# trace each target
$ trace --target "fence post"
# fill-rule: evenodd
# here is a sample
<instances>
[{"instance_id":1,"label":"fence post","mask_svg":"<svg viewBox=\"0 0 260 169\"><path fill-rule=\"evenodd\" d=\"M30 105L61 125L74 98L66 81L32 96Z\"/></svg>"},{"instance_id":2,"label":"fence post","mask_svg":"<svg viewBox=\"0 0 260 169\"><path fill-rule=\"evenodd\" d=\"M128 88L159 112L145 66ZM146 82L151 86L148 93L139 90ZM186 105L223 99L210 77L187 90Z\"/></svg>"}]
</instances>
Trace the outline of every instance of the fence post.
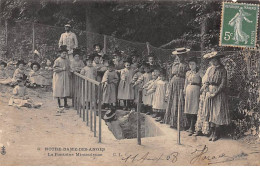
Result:
<instances>
[{"instance_id":1,"label":"fence post","mask_svg":"<svg viewBox=\"0 0 260 169\"><path fill-rule=\"evenodd\" d=\"M99 122L99 143L101 143L101 121L102 123L101 118L101 107L102 93L102 86L103 85L99 84L98 89L98 97L99 95L98 102L98 108Z\"/></svg>"},{"instance_id":2,"label":"fence post","mask_svg":"<svg viewBox=\"0 0 260 169\"><path fill-rule=\"evenodd\" d=\"M141 95L142 91L140 89L138 92L138 96L137 111L137 139L138 145L141 145L141 128L140 117L140 113L141 99Z\"/></svg>"},{"instance_id":3,"label":"fence post","mask_svg":"<svg viewBox=\"0 0 260 169\"><path fill-rule=\"evenodd\" d=\"M107 35L104 35L104 46L103 51L105 55L107 52Z\"/></svg>"},{"instance_id":4,"label":"fence post","mask_svg":"<svg viewBox=\"0 0 260 169\"><path fill-rule=\"evenodd\" d=\"M148 56L150 53L150 46L149 42L146 42L147 50Z\"/></svg>"},{"instance_id":5,"label":"fence post","mask_svg":"<svg viewBox=\"0 0 260 169\"><path fill-rule=\"evenodd\" d=\"M33 38L32 36L33 39L32 40L33 47L32 45L32 51L36 50L35 49L35 24L33 22L32 29Z\"/></svg>"}]
</instances>

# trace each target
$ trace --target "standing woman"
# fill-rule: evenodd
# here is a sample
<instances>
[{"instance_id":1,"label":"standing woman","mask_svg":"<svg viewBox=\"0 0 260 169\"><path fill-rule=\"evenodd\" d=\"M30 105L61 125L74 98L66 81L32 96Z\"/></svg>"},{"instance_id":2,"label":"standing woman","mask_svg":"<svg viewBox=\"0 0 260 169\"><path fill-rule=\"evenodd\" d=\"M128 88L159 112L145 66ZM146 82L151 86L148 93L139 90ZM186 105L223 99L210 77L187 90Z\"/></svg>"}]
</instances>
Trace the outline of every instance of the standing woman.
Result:
<instances>
[{"instance_id":1,"label":"standing woman","mask_svg":"<svg viewBox=\"0 0 260 169\"><path fill-rule=\"evenodd\" d=\"M69 77L70 71L70 63L69 59L66 58L68 53L67 46L65 45L61 45L60 48L59 53L60 51L60 57L55 60L53 67L53 73L54 71L53 78L53 97L57 98L58 100L58 106L61 107L61 100L59 99L63 98L64 100L64 107L67 108L69 107L67 103L67 97L71 96L70 95L70 81Z\"/></svg>"},{"instance_id":2,"label":"standing woman","mask_svg":"<svg viewBox=\"0 0 260 169\"><path fill-rule=\"evenodd\" d=\"M196 120L197 120L197 114L199 106L200 89L201 83L201 78L198 72L197 65L197 59L194 57L189 60L189 66L190 70L186 73L186 77L184 90L185 98L185 107L184 112L186 115L188 122L190 126L188 130L190 136L194 133Z\"/></svg>"},{"instance_id":3,"label":"standing woman","mask_svg":"<svg viewBox=\"0 0 260 169\"><path fill-rule=\"evenodd\" d=\"M209 86L209 90L206 94L206 99L205 108L209 113L209 118L211 135L209 141L215 141L219 139L219 127L223 125L229 125L231 120L228 108L228 99L226 94L227 80L227 72L223 65L221 63L220 58L225 56L218 53L219 52L215 52L211 55L207 55L206 59L209 59L210 64L212 65L207 72L207 78L206 82Z\"/></svg>"},{"instance_id":4,"label":"standing woman","mask_svg":"<svg viewBox=\"0 0 260 169\"><path fill-rule=\"evenodd\" d=\"M171 53L178 56L180 62L173 64L172 69L172 73L171 71L172 76L171 81L170 79L168 90L166 94L166 99L168 102L165 116L164 117L164 121L166 124L170 124L171 129L172 128L177 128L178 110L180 113L180 117L181 115L180 122L180 128L185 128L187 122L183 112L184 112L184 101L183 94L180 92L183 92L185 81L185 75L188 69L187 65L185 64L184 60L187 56L187 54L190 50L191 49L181 48L177 48L176 50Z\"/></svg>"}]
</instances>

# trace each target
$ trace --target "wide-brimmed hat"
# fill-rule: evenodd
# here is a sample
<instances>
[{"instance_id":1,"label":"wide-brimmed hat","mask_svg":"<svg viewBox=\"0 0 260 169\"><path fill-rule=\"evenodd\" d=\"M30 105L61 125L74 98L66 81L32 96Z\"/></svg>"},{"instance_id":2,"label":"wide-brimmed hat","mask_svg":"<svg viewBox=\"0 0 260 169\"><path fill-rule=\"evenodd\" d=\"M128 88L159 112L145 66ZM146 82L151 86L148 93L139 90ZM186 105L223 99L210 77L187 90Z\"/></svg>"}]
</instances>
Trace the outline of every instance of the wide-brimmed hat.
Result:
<instances>
[{"instance_id":1,"label":"wide-brimmed hat","mask_svg":"<svg viewBox=\"0 0 260 169\"><path fill-rule=\"evenodd\" d=\"M59 49L60 54L61 53L65 51L68 52L67 47L67 45L61 45Z\"/></svg>"},{"instance_id":2,"label":"wide-brimmed hat","mask_svg":"<svg viewBox=\"0 0 260 169\"><path fill-rule=\"evenodd\" d=\"M79 48L74 48L73 51L73 56L78 55L80 55L81 51Z\"/></svg>"},{"instance_id":3,"label":"wide-brimmed hat","mask_svg":"<svg viewBox=\"0 0 260 169\"><path fill-rule=\"evenodd\" d=\"M128 62L128 63L132 64L132 59L128 57L123 60L124 63Z\"/></svg>"},{"instance_id":4,"label":"wide-brimmed hat","mask_svg":"<svg viewBox=\"0 0 260 169\"><path fill-rule=\"evenodd\" d=\"M216 51L215 51L208 53L203 56L203 58L208 59L216 58L220 58L224 57L224 55Z\"/></svg>"},{"instance_id":5,"label":"wide-brimmed hat","mask_svg":"<svg viewBox=\"0 0 260 169\"><path fill-rule=\"evenodd\" d=\"M25 60L18 60L17 64L15 65L18 66L21 64L25 65L27 64L23 61Z\"/></svg>"},{"instance_id":6,"label":"wide-brimmed hat","mask_svg":"<svg viewBox=\"0 0 260 169\"><path fill-rule=\"evenodd\" d=\"M65 27L70 27L71 29L71 25L68 23L63 26Z\"/></svg>"},{"instance_id":7,"label":"wide-brimmed hat","mask_svg":"<svg viewBox=\"0 0 260 169\"><path fill-rule=\"evenodd\" d=\"M30 65L31 69L33 69L33 65L37 65L37 66L39 70L41 66L40 65L38 62L34 62Z\"/></svg>"},{"instance_id":8,"label":"wide-brimmed hat","mask_svg":"<svg viewBox=\"0 0 260 169\"><path fill-rule=\"evenodd\" d=\"M104 118L106 120L108 120L114 117L116 114L114 109L110 110L109 110L105 113Z\"/></svg>"},{"instance_id":9,"label":"wide-brimmed hat","mask_svg":"<svg viewBox=\"0 0 260 169\"><path fill-rule=\"evenodd\" d=\"M96 44L94 44L93 47L95 50L96 46L99 46L101 50L103 49L102 45L98 43Z\"/></svg>"},{"instance_id":10,"label":"wide-brimmed hat","mask_svg":"<svg viewBox=\"0 0 260 169\"><path fill-rule=\"evenodd\" d=\"M4 65L5 68L7 65L7 63L3 61L0 61L0 65Z\"/></svg>"},{"instance_id":11,"label":"wide-brimmed hat","mask_svg":"<svg viewBox=\"0 0 260 169\"><path fill-rule=\"evenodd\" d=\"M177 55L186 53L190 51L190 49L183 47L181 48L176 48L175 51L172 52L172 54Z\"/></svg>"}]
</instances>

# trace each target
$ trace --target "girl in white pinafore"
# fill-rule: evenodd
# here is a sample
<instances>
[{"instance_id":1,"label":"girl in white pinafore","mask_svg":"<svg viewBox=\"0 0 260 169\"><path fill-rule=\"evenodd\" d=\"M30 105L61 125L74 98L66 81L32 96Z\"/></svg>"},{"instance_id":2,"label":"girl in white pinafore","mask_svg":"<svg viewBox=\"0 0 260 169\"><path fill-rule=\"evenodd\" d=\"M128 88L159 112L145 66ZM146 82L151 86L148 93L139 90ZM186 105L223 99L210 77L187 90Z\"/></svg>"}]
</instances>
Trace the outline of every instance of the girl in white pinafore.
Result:
<instances>
[{"instance_id":1,"label":"girl in white pinafore","mask_svg":"<svg viewBox=\"0 0 260 169\"><path fill-rule=\"evenodd\" d=\"M131 82L134 75L134 71L130 66L132 62L130 59L126 59L125 61L124 59L124 64L125 68L117 71L120 73L120 80L118 88L118 100L123 100L124 104L124 106L123 110L129 110L131 105L131 101L135 100L134 99L134 91L133 86Z\"/></svg>"},{"instance_id":2,"label":"girl in white pinafore","mask_svg":"<svg viewBox=\"0 0 260 169\"><path fill-rule=\"evenodd\" d=\"M165 99L167 89L168 85L168 82L164 79L166 79L166 71L164 70L162 70L158 79L158 80L155 81L151 89L147 91L147 95L152 94L157 97L153 97L152 106L154 114L155 112L157 117L156 120L158 122L163 123L164 115L166 111L167 103L167 102Z\"/></svg>"}]
</instances>

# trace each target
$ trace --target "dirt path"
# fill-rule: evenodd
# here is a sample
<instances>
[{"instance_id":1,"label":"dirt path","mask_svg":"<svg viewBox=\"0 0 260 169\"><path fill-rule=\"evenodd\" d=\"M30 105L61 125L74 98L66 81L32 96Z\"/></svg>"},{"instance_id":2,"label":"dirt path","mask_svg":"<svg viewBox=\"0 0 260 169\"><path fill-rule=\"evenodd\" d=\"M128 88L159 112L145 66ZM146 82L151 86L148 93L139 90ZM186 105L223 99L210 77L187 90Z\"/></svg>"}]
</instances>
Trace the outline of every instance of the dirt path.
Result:
<instances>
[{"instance_id":1,"label":"dirt path","mask_svg":"<svg viewBox=\"0 0 260 169\"><path fill-rule=\"evenodd\" d=\"M67 110L60 116L56 116L56 100L53 100L50 92L43 92L40 95L33 91L29 91L34 100L42 102L43 106L39 109L30 109L24 108L18 109L13 107L7 106L9 95L11 88L4 88L0 98L0 146L6 146L6 155L0 155L0 165L260 165L260 143L248 144L242 141L237 141L229 139L222 139L216 142L209 142L206 137L188 137L186 132L182 132L182 145L176 145L176 131L168 128L167 126L162 125L163 130L168 134L157 137L151 137L142 139L142 145L138 147L136 139L116 140L111 133L103 123L102 134L103 132L102 143L98 143L98 138L93 137L93 133L79 117L73 109ZM81 154L83 156L76 156Z\"/></svg>"}]
</instances>

